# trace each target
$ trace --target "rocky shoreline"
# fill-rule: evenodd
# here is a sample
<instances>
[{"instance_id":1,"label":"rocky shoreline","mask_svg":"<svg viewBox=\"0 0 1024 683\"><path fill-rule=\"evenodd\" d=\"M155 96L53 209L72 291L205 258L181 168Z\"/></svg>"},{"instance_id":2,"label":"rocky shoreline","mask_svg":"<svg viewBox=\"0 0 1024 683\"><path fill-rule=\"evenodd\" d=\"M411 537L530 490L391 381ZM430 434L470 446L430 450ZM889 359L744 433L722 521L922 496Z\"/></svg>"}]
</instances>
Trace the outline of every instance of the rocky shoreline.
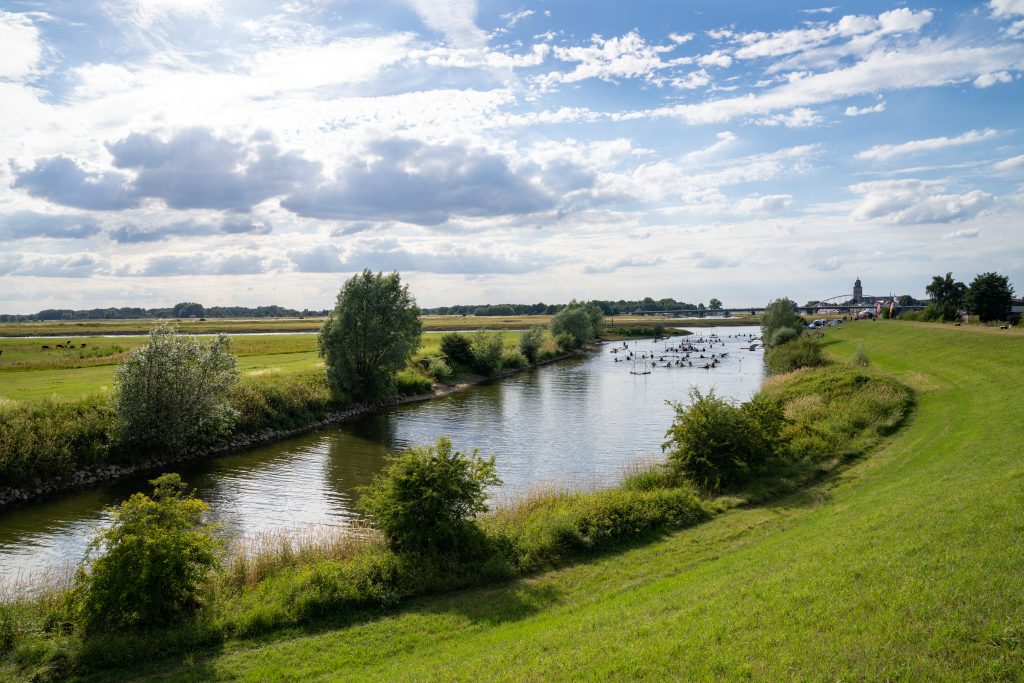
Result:
<instances>
[{"instance_id":1,"label":"rocky shoreline","mask_svg":"<svg viewBox=\"0 0 1024 683\"><path fill-rule=\"evenodd\" d=\"M131 463L119 464L108 464L77 470L66 476L21 487L0 487L0 510L36 499L90 488L99 484L118 480L149 471L155 472L171 465L248 450L361 417L392 406L443 397L489 380L510 376L523 370L506 370L493 378L480 376L452 385L440 385L429 393L411 396L400 396L384 402L361 405L329 414L320 419L297 428L276 430L272 429L252 434L239 434L230 439L174 457L155 457ZM575 354L569 353L541 362L524 370L538 367L569 358Z\"/></svg>"}]
</instances>

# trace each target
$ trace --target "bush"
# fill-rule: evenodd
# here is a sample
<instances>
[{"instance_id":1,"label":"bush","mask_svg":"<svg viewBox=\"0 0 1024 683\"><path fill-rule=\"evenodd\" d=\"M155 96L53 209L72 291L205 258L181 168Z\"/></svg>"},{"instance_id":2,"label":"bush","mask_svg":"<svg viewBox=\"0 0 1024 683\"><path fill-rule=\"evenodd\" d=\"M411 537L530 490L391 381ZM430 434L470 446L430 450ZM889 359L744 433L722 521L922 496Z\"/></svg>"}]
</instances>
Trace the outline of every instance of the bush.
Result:
<instances>
[{"instance_id":1,"label":"bush","mask_svg":"<svg viewBox=\"0 0 1024 683\"><path fill-rule=\"evenodd\" d=\"M327 416L331 411L343 408L346 403L344 399L333 395L322 372L315 370L298 372L267 372L243 377L230 391L230 401L238 416L235 425L235 433L253 434L268 429L292 429L302 427Z\"/></svg>"},{"instance_id":2,"label":"bush","mask_svg":"<svg viewBox=\"0 0 1024 683\"><path fill-rule=\"evenodd\" d=\"M544 341L545 335L545 328L541 326L533 326L525 331L520 337L518 343L519 350L531 365L537 363L540 349Z\"/></svg>"},{"instance_id":3,"label":"bush","mask_svg":"<svg viewBox=\"0 0 1024 683\"><path fill-rule=\"evenodd\" d=\"M411 396L423 394L431 392L433 388L433 381L429 378L412 369L407 368L397 373L395 380L395 386L398 394L404 396Z\"/></svg>"},{"instance_id":4,"label":"bush","mask_svg":"<svg viewBox=\"0 0 1024 683\"><path fill-rule=\"evenodd\" d=\"M690 390L691 403L688 407L675 402L676 418L666 435L669 439L661 446L668 451L669 464L680 474L707 491L714 491L735 486L748 480L759 468L768 463L781 451L781 435L785 422L780 404L767 400L736 406L716 396L713 390L703 396L696 387Z\"/></svg>"},{"instance_id":5,"label":"bush","mask_svg":"<svg viewBox=\"0 0 1024 683\"><path fill-rule=\"evenodd\" d=\"M320 354L324 357L329 385L337 395L346 394L359 401L372 401L387 397L396 392L395 379L397 373L404 369L420 346L422 327L417 306L406 285L402 286L398 272L386 275L365 270L347 281L338 293L336 305L321 328L318 340Z\"/></svg>"},{"instance_id":6,"label":"bush","mask_svg":"<svg viewBox=\"0 0 1024 683\"><path fill-rule=\"evenodd\" d=\"M230 339L225 335L220 335L210 343L204 344L193 336L179 334L174 326L163 324L152 330L146 345L132 351L116 372L114 399L117 416L117 440L133 451L152 451L176 454L184 452L191 446L208 443L225 434L236 416L228 400L229 392L237 380L236 357L230 350Z\"/></svg>"},{"instance_id":7,"label":"bush","mask_svg":"<svg viewBox=\"0 0 1024 683\"><path fill-rule=\"evenodd\" d=\"M870 359L863 342L860 342L852 356L850 361L851 365L862 368L870 366Z\"/></svg>"},{"instance_id":8,"label":"bush","mask_svg":"<svg viewBox=\"0 0 1024 683\"><path fill-rule=\"evenodd\" d=\"M27 403L0 404L0 483L5 486L19 486L31 483L36 479L64 476L79 468L106 464L111 458L109 442L115 423L115 411L110 400L103 396L93 396L76 402L42 401Z\"/></svg>"},{"instance_id":9,"label":"bush","mask_svg":"<svg viewBox=\"0 0 1024 683\"><path fill-rule=\"evenodd\" d=\"M519 370L527 368L530 364L526 357L520 351L505 351L502 356L501 365L503 369L512 370Z\"/></svg>"},{"instance_id":10,"label":"bush","mask_svg":"<svg viewBox=\"0 0 1024 683\"><path fill-rule=\"evenodd\" d=\"M428 363L427 372L438 381L445 381L450 379L454 376L454 372L451 366L442 358L431 358Z\"/></svg>"},{"instance_id":11,"label":"bush","mask_svg":"<svg viewBox=\"0 0 1024 683\"><path fill-rule=\"evenodd\" d=\"M790 327L785 327L775 330L769 342L769 346L780 346L797 338L799 334L796 330Z\"/></svg>"},{"instance_id":12,"label":"bush","mask_svg":"<svg viewBox=\"0 0 1024 683\"><path fill-rule=\"evenodd\" d=\"M586 305L573 301L568 304L553 316L550 325L551 334L558 338L564 334L570 335L573 340L571 346L562 345L564 349L578 348L591 339L599 335L603 329L603 313L599 307L592 305Z\"/></svg>"},{"instance_id":13,"label":"bush","mask_svg":"<svg viewBox=\"0 0 1024 683\"><path fill-rule=\"evenodd\" d=\"M475 536L478 529L473 518L476 513L485 511L486 488L502 483L495 473L494 458L481 458L476 449L467 454L453 450L450 438L439 437L435 446L417 446L397 456L391 456L387 465L368 486L360 487L359 509L374 520L392 549L402 552L440 553L465 550Z\"/></svg>"},{"instance_id":14,"label":"bush","mask_svg":"<svg viewBox=\"0 0 1024 683\"><path fill-rule=\"evenodd\" d=\"M97 533L77 574L69 598L72 619L88 632L110 627L132 627L167 623L198 607L203 580L218 563L217 553L219 544L212 534L212 526L201 521L207 505L201 501L185 494L185 485L177 474L165 474L151 481L154 487L153 498L137 492L117 507L108 509L112 516L111 525Z\"/></svg>"},{"instance_id":15,"label":"bush","mask_svg":"<svg viewBox=\"0 0 1024 683\"><path fill-rule=\"evenodd\" d=\"M473 359L472 367L475 372L489 376L494 376L501 370L504 350L504 335L499 332L484 330L478 330L473 336L471 344Z\"/></svg>"},{"instance_id":16,"label":"bush","mask_svg":"<svg viewBox=\"0 0 1024 683\"><path fill-rule=\"evenodd\" d=\"M556 343L560 351L567 352L578 348L580 344L576 338L571 334L567 332L558 333L554 338Z\"/></svg>"},{"instance_id":17,"label":"bush","mask_svg":"<svg viewBox=\"0 0 1024 683\"><path fill-rule=\"evenodd\" d=\"M827 360L824 356L820 342L816 339L808 335L802 335L791 342L778 346L770 347L765 356L765 361L772 372L778 374L790 372L797 369L808 367L819 367L827 364Z\"/></svg>"},{"instance_id":18,"label":"bush","mask_svg":"<svg viewBox=\"0 0 1024 683\"><path fill-rule=\"evenodd\" d=\"M440 349L449 364L469 369L473 369L474 359L472 345L469 339L466 335L454 332L443 335L440 342Z\"/></svg>"}]
</instances>

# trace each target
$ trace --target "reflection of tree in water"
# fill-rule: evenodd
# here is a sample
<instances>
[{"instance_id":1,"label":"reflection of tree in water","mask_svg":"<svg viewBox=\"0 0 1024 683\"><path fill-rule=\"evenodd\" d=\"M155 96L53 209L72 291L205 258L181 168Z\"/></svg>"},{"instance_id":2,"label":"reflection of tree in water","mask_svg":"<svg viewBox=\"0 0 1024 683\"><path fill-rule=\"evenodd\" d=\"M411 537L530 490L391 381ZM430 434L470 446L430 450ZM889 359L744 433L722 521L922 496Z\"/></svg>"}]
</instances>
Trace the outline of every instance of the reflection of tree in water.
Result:
<instances>
[{"instance_id":1,"label":"reflection of tree in water","mask_svg":"<svg viewBox=\"0 0 1024 683\"><path fill-rule=\"evenodd\" d=\"M390 410L379 414L371 415L354 422L340 425L331 431L325 470L326 484L337 496L339 502L350 512L358 496L356 487L368 484L372 478L384 465L386 455L396 450L392 445L395 441L395 420Z\"/></svg>"}]
</instances>

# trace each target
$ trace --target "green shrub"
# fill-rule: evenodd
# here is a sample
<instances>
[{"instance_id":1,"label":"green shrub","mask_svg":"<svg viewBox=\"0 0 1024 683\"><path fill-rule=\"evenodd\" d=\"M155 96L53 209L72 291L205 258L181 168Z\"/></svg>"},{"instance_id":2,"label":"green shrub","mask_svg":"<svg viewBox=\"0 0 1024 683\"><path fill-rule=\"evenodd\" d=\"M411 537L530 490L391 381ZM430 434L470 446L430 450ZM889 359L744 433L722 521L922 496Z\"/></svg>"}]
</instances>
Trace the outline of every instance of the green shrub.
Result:
<instances>
[{"instance_id":1,"label":"green shrub","mask_svg":"<svg viewBox=\"0 0 1024 683\"><path fill-rule=\"evenodd\" d=\"M118 419L117 440L134 452L182 453L192 446L211 442L226 433L236 416L228 400L229 393L237 378L237 359L230 349L230 338L221 334L210 343L203 343L191 335L178 334L176 327L164 324L152 329L146 345L132 351L116 372L114 399Z\"/></svg>"},{"instance_id":2,"label":"green shrub","mask_svg":"<svg viewBox=\"0 0 1024 683\"><path fill-rule=\"evenodd\" d=\"M391 456L387 465L374 479L370 485L360 488L359 509L373 519L386 538L390 547L397 551L434 552L464 551L476 534L475 514L486 510L486 487L501 484L495 472L494 458L481 458L475 448L469 455L453 450L450 439L441 436L434 446L417 446L399 455Z\"/></svg>"},{"instance_id":3,"label":"green shrub","mask_svg":"<svg viewBox=\"0 0 1024 683\"><path fill-rule=\"evenodd\" d=\"M525 355L518 351L507 351L502 354L501 366L503 369L516 370L526 369L530 364Z\"/></svg>"},{"instance_id":4,"label":"green shrub","mask_svg":"<svg viewBox=\"0 0 1024 683\"><path fill-rule=\"evenodd\" d=\"M782 298L773 301L767 306L761 318L762 338L770 347L774 336L778 330L788 328L799 334L803 332L804 321L795 311L796 303L786 298Z\"/></svg>"},{"instance_id":5,"label":"green shrub","mask_svg":"<svg viewBox=\"0 0 1024 683\"><path fill-rule=\"evenodd\" d=\"M563 352L567 352L579 348L580 344L575 336L568 332L562 332L554 336L558 348Z\"/></svg>"},{"instance_id":6,"label":"green shrub","mask_svg":"<svg viewBox=\"0 0 1024 683\"><path fill-rule=\"evenodd\" d=\"M870 366L870 358L866 351L864 344L860 342L852 356L850 361L851 365L862 368Z\"/></svg>"},{"instance_id":7,"label":"green shrub","mask_svg":"<svg viewBox=\"0 0 1024 683\"><path fill-rule=\"evenodd\" d=\"M243 377L230 391L230 403L238 415L234 428L235 433L251 434L270 429L292 429L302 427L325 417L331 412L342 408L346 403L343 399L332 395L323 372L314 369L298 372L266 372Z\"/></svg>"},{"instance_id":8,"label":"green shrub","mask_svg":"<svg viewBox=\"0 0 1024 683\"><path fill-rule=\"evenodd\" d=\"M666 435L668 440L661 446L668 451L669 462L676 472L707 491L716 491L735 486L748 480L759 469L781 453L782 431L785 424L781 406L770 400L754 401L738 406L716 396L713 390L703 396L696 387L690 390L691 405L673 404L677 416Z\"/></svg>"},{"instance_id":9,"label":"green shrub","mask_svg":"<svg viewBox=\"0 0 1024 683\"><path fill-rule=\"evenodd\" d=\"M527 360L529 364L533 364L537 363L540 349L544 341L546 332L545 328L541 326L533 326L523 332L518 341L518 349Z\"/></svg>"},{"instance_id":10,"label":"green shrub","mask_svg":"<svg viewBox=\"0 0 1024 683\"><path fill-rule=\"evenodd\" d=\"M185 493L185 485L177 474L165 474L151 481L154 487L153 498L137 493L110 511L112 518L110 527L98 531L76 576L69 600L73 620L87 632L108 628L139 626L167 623L198 607L203 581L218 562L217 553L219 545L212 533L212 526L201 521L207 505Z\"/></svg>"},{"instance_id":11,"label":"green shrub","mask_svg":"<svg viewBox=\"0 0 1024 683\"><path fill-rule=\"evenodd\" d=\"M820 342L812 336L804 334L788 343L769 348L765 356L765 361L771 371L777 374L785 373L807 367L819 367L827 364Z\"/></svg>"},{"instance_id":12,"label":"green shrub","mask_svg":"<svg viewBox=\"0 0 1024 683\"><path fill-rule=\"evenodd\" d=\"M398 394L404 396L411 396L429 393L433 388L433 382L431 378L427 377L412 369L407 368L397 373L395 380L395 387Z\"/></svg>"},{"instance_id":13,"label":"green shrub","mask_svg":"<svg viewBox=\"0 0 1024 683\"><path fill-rule=\"evenodd\" d=\"M105 464L115 459L109 444L115 425L115 413L112 402L105 396L95 395L75 402L41 401L0 405L0 483L6 486L19 486L31 483L35 480L67 475L77 469Z\"/></svg>"},{"instance_id":14,"label":"green shrub","mask_svg":"<svg viewBox=\"0 0 1024 683\"><path fill-rule=\"evenodd\" d=\"M443 335L440 341L440 349L449 364L468 369L472 369L474 364L474 359L472 345L469 339L466 335L454 332Z\"/></svg>"},{"instance_id":15,"label":"green shrub","mask_svg":"<svg viewBox=\"0 0 1024 683\"><path fill-rule=\"evenodd\" d=\"M504 335L499 332L480 329L474 333L471 343L473 358L472 368L477 373L489 376L495 376L502 368L502 360L504 352Z\"/></svg>"},{"instance_id":16,"label":"green shrub","mask_svg":"<svg viewBox=\"0 0 1024 683\"><path fill-rule=\"evenodd\" d=\"M789 342L797 338L801 334L791 327L784 327L775 330L771 337L769 345L772 346L780 346Z\"/></svg>"},{"instance_id":17,"label":"green shrub","mask_svg":"<svg viewBox=\"0 0 1024 683\"><path fill-rule=\"evenodd\" d=\"M603 330L603 311L598 307L591 304L582 304L573 300L553 316L550 325L551 334L558 338L564 334L570 335L573 341L571 346L562 344L563 348L578 348L590 340L600 335Z\"/></svg>"},{"instance_id":18,"label":"green shrub","mask_svg":"<svg viewBox=\"0 0 1024 683\"><path fill-rule=\"evenodd\" d=\"M451 366L442 358L431 358L428 363L427 372L438 381L445 381L450 379L454 376L454 372Z\"/></svg>"}]
</instances>

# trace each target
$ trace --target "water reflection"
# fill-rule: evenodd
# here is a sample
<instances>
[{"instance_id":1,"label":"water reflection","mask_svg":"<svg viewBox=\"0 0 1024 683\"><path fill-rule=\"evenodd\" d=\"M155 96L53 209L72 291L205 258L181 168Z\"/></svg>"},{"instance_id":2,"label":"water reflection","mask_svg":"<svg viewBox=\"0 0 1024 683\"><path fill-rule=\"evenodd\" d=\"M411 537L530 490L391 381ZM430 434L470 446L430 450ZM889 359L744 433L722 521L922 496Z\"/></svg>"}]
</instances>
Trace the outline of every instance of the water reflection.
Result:
<instances>
[{"instance_id":1,"label":"water reflection","mask_svg":"<svg viewBox=\"0 0 1024 683\"><path fill-rule=\"evenodd\" d=\"M756 328L699 329L692 339L704 338L705 354L727 352L717 369L656 367L650 375L631 375L631 362L615 362L609 345L598 353L519 374L440 399L397 407L355 422L326 429L255 450L176 468L211 507L211 517L220 523L224 534L251 535L269 529L317 524L344 524L352 519L355 488L368 482L384 463L386 454L416 444L433 443L439 435L449 435L458 449L479 448L483 454L495 454L503 493L515 494L540 483L559 482L570 484L608 483L620 477L622 465L637 457L657 455L674 413L666 401L686 401L690 387L714 388L719 395L745 401L761 385L763 364L760 351L747 351L739 336L756 332ZM149 475L5 512L0 515L0 577L79 560L94 528L106 520L105 505L113 505L134 492L149 490ZM630 342L631 350L671 360L665 342Z\"/></svg>"}]
</instances>

